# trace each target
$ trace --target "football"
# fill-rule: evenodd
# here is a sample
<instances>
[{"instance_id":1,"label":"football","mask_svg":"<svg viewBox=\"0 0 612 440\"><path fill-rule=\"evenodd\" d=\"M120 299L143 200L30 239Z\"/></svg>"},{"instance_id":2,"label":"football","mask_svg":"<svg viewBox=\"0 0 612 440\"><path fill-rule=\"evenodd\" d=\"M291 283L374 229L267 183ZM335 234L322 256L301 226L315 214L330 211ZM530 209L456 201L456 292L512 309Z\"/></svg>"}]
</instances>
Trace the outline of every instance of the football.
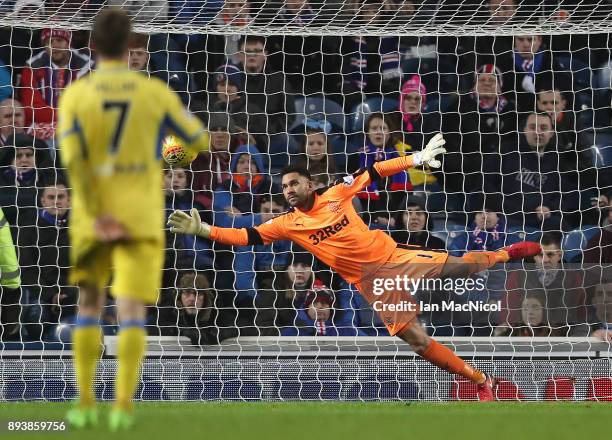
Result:
<instances>
[{"instance_id":1,"label":"football","mask_svg":"<svg viewBox=\"0 0 612 440\"><path fill-rule=\"evenodd\" d=\"M162 157L166 163L173 167L184 167L189 165L197 156L197 152L188 150L184 148L175 136L169 135L163 140L162 147Z\"/></svg>"}]
</instances>

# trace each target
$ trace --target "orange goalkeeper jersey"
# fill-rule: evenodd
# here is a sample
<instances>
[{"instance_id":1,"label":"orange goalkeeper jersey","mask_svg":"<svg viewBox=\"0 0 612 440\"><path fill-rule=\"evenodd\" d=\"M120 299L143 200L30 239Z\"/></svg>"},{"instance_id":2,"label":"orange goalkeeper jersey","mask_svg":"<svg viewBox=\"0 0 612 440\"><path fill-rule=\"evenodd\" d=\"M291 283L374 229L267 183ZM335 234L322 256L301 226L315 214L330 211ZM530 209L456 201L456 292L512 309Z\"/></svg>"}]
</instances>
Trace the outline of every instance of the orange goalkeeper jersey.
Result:
<instances>
[{"instance_id":1,"label":"orange goalkeeper jersey","mask_svg":"<svg viewBox=\"0 0 612 440\"><path fill-rule=\"evenodd\" d=\"M384 177L409 167L412 163L411 157L407 156L377 163L370 169L347 176L332 186L316 191L314 206L307 212L294 207L288 212L254 228L239 229L211 227L210 239L232 245L244 245L267 244L279 240L291 240L309 251L320 260L335 270L348 282L355 283L362 279L364 275L387 261L398 245L389 235L379 230L370 230L354 209L352 199L359 191L370 183L372 178Z\"/></svg>"}]
</instances>

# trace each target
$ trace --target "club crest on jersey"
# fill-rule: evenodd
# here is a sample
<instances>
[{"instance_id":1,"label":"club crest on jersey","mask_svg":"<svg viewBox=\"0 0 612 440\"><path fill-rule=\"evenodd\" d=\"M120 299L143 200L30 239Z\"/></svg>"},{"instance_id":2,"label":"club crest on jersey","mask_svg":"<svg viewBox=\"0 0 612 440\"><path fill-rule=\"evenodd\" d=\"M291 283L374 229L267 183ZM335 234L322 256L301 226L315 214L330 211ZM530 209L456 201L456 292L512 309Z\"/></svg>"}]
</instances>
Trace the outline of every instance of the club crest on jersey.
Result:
<instances>
[{"instance_id":1,"label":"club crest on jersey","mask_svg":"<svg viewBox=\"0 0 612 440\"><path fill-rule=\"evenodd\" d=\"M328 207L331 212L336 213L340 212L341 210L341 205L339 201L331 201L331 199L328 203Z\"/></svg>"}]
</instances>

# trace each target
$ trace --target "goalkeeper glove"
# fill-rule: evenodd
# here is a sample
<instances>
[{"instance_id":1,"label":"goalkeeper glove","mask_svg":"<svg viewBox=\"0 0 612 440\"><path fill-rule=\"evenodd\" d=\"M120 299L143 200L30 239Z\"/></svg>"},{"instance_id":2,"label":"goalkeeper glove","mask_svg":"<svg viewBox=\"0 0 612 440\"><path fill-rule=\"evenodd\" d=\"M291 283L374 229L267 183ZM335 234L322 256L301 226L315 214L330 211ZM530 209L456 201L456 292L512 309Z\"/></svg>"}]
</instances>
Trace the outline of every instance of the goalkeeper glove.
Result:
<instances>
[{"instance_id":1,"label":"goalkeeper glove","mask_svg":"<svg viewBox=\"0 0 612 440\"><path fill-rule=\"evenodd\" d=\"M413 162L415 166L426 164L433 168L438 168L441 166L441 162L435 158L438 155L445 153L446 151L443 147L446 142L440 132L431 138L427 145L422 151L418 152L413 155Z\"/></svg>"},{"instance_id":2,"label":"goalkeeper glove","mask_svg":"<svg viewBox=\"0 0 612 440\"><path fill-rule=\"evenodd\" d=\"M170 214L167 224L170 225L170 231L174 233L197 235L205 238L209 238L211 230L210 225L201 221L199 213L196 208L191 208L191 216L180 210L176 210Z\"/></svg>"}]
</instances>

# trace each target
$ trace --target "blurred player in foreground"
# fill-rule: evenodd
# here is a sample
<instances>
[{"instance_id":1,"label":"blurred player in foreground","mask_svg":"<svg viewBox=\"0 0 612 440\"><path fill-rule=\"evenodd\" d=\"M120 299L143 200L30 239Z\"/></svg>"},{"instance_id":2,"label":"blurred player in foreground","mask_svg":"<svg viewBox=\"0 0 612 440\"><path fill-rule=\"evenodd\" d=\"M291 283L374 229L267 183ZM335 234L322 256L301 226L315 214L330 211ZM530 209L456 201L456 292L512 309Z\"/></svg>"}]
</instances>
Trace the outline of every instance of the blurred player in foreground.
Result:
<instances>
[{"instance_id":1,"label":"blurred player in foreground","mask_svg":"<svg viewBox=\"0 0 612 440\"><path fill-rule=\"evenodd\" d=\"M325 188L314 190L310 175L305 168L289 167L282 172L282 192L291 208L288 212L254 228L221 228L202 223L196 210L191 211L192 217L180 210L172 213L168 221L173 232L199 235L229 245L246 245L267 244L277 240L291 240L307 249L324 263L336 270L346 281L354 284L371 305L378 302L375 308L391 333L409 343L415 352L433 364L451 373L460 375L478 384L478 396L481 401L494 400L494 381L488 375L466 363L449 349L428 336L416 317L418 309L405 306L413 301L409 289L394 282L397 278L421 279L465 277L500 263L537 255L541 250L538 243L523 242L492 252L468 252L462 258L451 256L443 251L432 251L424 248L398 245L391 237L380 230L369 230L353 207L351 199L372 181L387 177L411 167L426 164L437 169L441 164L435 157L446 152L442 135L437 133L429 142L424 150L415 154L375 163L371 168L361 170Z\"/></svg>"},{"instance_id":2,"label":"blurred player in foreground","mask_svg":"<svg viewBox=\"0 0 612 440\"><path fill-rule=\"evenodd\" d=\"M59 139L63 163L67 170L72 190L73 209L71 215L71 281L80 287L79 312L73 337L74 358L79 394L78 404L66 415L70 425L81 428L98 423L93 386L95 371L102 344L99 320L106 294L105 289L112 277L110 292L117 300L120 328L117 347L118 369L115 385L115 403L110 413L109 426L114 431L130 427L133 423L132 398L138 383L140 369L145 349L145 304L156 303L162 273L164 236L164 201L162 189L161 144L168 129L183 140L184 147L192 151L208 149L208 134L198 120L187 113L178 96L159 80L128 70L128 41L131 31L131 21L124 11L107 8L96 17L92 33L92 41L98 56L99 66L95 72L71 85L62 96L59 106Z\"/></svg>"}]
</instances>

